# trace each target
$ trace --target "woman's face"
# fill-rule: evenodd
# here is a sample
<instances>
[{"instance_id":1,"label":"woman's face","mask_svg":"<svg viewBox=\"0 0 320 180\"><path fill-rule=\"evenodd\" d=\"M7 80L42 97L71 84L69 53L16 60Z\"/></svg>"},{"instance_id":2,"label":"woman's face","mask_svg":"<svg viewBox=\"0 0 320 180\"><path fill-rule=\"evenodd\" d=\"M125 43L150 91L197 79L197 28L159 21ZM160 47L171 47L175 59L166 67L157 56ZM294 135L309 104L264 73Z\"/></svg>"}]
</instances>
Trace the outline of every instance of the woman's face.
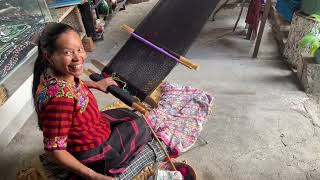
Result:
<instances>
[{"instance_id":1,"label":"woman's face","mask_svg":"<svg viewBox=\"0 0 320 180\"><path fill-rule=\"evenodd\" d=\"M85 52L79 35L74 31L69 31L60 35L56 41L56 45L57 49L49 56L49 62L51 66L57 75L63 79L68 81L69 80L73 81L75 76L76 77L80 77L80 76L83 72L83 67L86 57L86 52Z\"/></svg>"}]
</instances>

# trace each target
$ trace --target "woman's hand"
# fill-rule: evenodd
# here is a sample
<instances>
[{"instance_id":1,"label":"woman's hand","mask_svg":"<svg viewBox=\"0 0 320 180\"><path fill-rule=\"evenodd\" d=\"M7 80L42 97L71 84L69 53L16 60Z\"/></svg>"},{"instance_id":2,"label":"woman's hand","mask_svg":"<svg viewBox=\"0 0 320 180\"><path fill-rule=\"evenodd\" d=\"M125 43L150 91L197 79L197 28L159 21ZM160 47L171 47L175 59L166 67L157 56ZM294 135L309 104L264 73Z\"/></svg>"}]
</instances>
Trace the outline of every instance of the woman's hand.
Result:
<instances>
[{"instance_id":1,"label":"woman's hand","mask_svg":"<svg viewBox=\"0 0 320 180\"><path fill-rule=\"evenodd\" d=\"M95 82L96 86L96 89L98 89L102 91L106 91L109 86L112 85L116 85L117 87L117 84L113 79L109 77L110 78L105 78L99 81Z\"/></svg>"},{"instance_id":2,"label":"woman's hand","mask_svg":"<svg viewBox=\"0 0 320 180\"><path fill-rule=\"evenodd\" d=\"M55 160L57 163L79 175L87 179L94 180L114 180L115 178L103 175L98 173L84 165L80 162L66 150L55 150L51 152L48 152Z\"/></svg>"}]
</instances>

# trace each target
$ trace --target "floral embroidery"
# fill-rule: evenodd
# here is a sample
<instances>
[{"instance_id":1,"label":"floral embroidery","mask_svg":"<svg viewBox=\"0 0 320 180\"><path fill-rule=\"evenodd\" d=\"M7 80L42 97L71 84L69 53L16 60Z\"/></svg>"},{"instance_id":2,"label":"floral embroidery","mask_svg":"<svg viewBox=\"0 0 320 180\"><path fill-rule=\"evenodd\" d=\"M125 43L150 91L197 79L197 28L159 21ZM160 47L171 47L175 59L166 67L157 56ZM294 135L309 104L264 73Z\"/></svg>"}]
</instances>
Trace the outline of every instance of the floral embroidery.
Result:
<instances>
[{"instance_id":1,"label":"floral embroidery","mask_svg":"<svg viewBox=\"0 0 320 180\"><path fill-rule=\"evenodd\" d=\"M83 82L81 80L77 85L73 85L65 81L61 80L59 80L47 72L46 72L41 76L40 81L40 83L37 89L36 95L37 105L37 109L39 113L43 107L48 101L50 98L57 97L62 97L73 98L78 101L77 102L78 106L80 107L80 111L81 113L85 111L87 106L89 102L88 91L84 86Z\"/></svg>"},{"instance_id":2,"label":"floral embroidery","mask_svg":"<svg viewBox=\"0 0 320 180\"><path fill-rule=\"evenodd\" d=\"M59 88L58 86L50 86L48 89L47 93L49 94L47 95L53 97L58 96Z\"/></svg>"},{"instance_id":3,"label":"floral embroidery","mask_svg":"<svg viewBox=\"0 0 320 180\"><path fill-rule=\"evenodd\" d=\"M62 136L62 137L46 138L44 138L44 144L45 148L49 150L58 149L65 149L67 146L67 136Z\"/></svg>"},{"instance_id":4,"label":"floral embroidery","mask_svg":"<svg viewBox=\"0 0 320 180\"><path fill-rule=\"evenodd\" d=\"M84 110L82 108L86 106L85 103L86 105L86 100L83 96L79 96L78 101L79 106L80 106L82 111Z\"/></svg>"},{"instance_id":5,"label":"floral embroidery","mask_svg":"<svg viewBox=\"0 0 320 180\"><path fill-rule=\"evenodd\" d=\"M38 94L38 103L40 107L41 105L41 108L46 100L46 93L47 92L43 91L36 94Z\"/></svg>"}]
</instances>

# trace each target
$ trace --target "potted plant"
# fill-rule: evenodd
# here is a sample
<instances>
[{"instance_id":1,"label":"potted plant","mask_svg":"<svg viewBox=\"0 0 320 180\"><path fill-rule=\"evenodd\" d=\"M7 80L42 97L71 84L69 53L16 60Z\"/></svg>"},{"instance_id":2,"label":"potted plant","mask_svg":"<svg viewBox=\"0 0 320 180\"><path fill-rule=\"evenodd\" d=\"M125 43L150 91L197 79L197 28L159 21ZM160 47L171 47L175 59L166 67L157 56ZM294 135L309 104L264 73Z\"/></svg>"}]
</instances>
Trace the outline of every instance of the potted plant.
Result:
<instances>
[{"instance_id":1,"label":"potted plant","mask_svg":"<svg viewBox=\"0 0 320 180\"><path fill-rule=\"evenodd\" d=\"M302 48L308 47L310 52L314 57L314 59L315 63L320 64L320 29L318 28L317 28L315 33L308 33L301 39L299 43L299 47ZM320 15L313 14L313 15L309 16L318 23L320 24Z\"/></svg>"}]
</instances>

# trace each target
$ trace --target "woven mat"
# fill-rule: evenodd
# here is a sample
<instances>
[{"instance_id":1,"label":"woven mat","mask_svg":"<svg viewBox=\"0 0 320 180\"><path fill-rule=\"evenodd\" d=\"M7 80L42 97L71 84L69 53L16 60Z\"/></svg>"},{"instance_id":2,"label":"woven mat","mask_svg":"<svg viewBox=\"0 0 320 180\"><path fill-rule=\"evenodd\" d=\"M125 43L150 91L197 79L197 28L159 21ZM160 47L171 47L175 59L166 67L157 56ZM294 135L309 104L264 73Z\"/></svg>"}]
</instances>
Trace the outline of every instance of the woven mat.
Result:
<instances>
[{"instance_id":1,"label":"woven mat","mask_svg":"<svg viewBox=\"0 0 320 180\"><path fill-rule=\"evenodd\" d=\"M4 102L8 99L7 90L2 86L0 86L0 106L4 104Z\"/></svg>"}]
</instances>

